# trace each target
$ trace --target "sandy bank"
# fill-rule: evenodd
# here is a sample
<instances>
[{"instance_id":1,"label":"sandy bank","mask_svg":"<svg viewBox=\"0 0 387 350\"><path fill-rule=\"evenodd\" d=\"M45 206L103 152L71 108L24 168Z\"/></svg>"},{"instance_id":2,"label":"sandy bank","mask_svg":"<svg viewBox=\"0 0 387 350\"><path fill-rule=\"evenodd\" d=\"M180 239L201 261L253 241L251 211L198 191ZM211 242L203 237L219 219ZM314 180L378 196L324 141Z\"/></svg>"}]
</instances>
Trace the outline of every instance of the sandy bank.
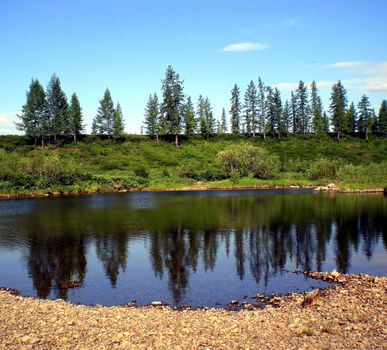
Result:
<instances>
[{"instance_id":1,"label":"sandy bank","mask_svg":"<svg viewBox=\"0 0 387 350\"><path fill-rule=\"evenodd\" d=\"M324 290L317 305L307 308L300 307L304 296L297 294L277 300L280 307L269 307L263 310L231 312L219 309L175 311L167 307L124 307L80 306L61 301L47 301L17 296L5 291L0 291L0 349L145 349L152 348L169 349L357 349L385 349L387 338L386 322L387 318L387 278L364 275L339 275L342 285L337 284L331 289ZM330 274L319 274L320 277L331 278Z\"/></svg>"}]
</instances>

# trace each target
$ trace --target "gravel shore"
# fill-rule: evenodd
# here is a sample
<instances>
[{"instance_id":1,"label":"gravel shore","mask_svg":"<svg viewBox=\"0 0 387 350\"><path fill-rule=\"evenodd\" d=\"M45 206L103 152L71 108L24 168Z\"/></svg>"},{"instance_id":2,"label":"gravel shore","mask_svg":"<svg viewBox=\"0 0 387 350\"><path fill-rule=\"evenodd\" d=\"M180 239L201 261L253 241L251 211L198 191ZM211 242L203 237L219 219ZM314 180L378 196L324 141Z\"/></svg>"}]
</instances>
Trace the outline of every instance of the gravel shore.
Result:
<instances>
[{"instance_id":1,"label":"gravel shore","mask_svg":"<svg viewBox=\"0 0 387 350\"><path fill-rule=\"evenodd\" d=\"M232 312L221 309L206 309L177 311L165 306L131 307L112 307L76 305L59 300L42 300L14 295L8 291L0 291L0 349L278 349L387 349L387 278L364 275L343 275L323 273L311 273L314 277L337 281L332 288L323 290L317 304L307 308L302 308L303 294L296 294L276 299L276 307L270 306L260 310L246 310Z\"/></svg>"}]
</instances>

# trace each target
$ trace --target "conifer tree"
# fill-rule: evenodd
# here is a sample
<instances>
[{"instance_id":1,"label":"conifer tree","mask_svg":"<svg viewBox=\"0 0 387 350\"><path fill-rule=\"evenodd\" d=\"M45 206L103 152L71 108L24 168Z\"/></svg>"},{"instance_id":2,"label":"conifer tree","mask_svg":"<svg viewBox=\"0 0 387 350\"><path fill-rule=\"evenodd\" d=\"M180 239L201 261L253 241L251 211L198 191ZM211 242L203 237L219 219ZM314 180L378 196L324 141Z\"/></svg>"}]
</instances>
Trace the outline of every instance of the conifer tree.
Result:
<instances>
[{"instance_id":1,"label":"conifer tree","mask_svg":"<svg viewBox=\"0 0 387 350\"><path fill-rule=\"evenodd\" d=\"M266 125L266 116L265 95L265 88L263 83L260 77L259 76L258 83L258 90L257 101L258 121L258 128L259 132L263 134L264 141L266 138L266 129L265 131Z\"/></svg>"},{"instance_id":2,"label":"conifer tree","mask_svg":"<svg viewBox=\"0 0 387 350\"><path fill-rule=\"evenodd\" d=\"M257 103L257 90L253 81L250 81L247 87L244 98L244 120L246 128L246 133L251 135L251 132L255 138L258 121L257 120L258 116Z\"/></svg>"},{"instance_id":3,"label":"conifer tree","mask_svg":"<svg viewBox=\"0 0 387 350\"><path fill-rule=\"evenodd\" d=\"M185 130L185 135L188 136L195 134L197 125L197 121L195 117L195 113L193 104L190 96L188 96L187 101L184 106L183 113L184 124Z\"/></svg>"},{"instance_id":4,"label":"conifer tree","mask_svg":"<svg viewBox=\"0 0 387 350\"><path fill-rule=\"evenodd\" d=\"M368 140L368 134L371 127L371 125L373 113L368 97L364 94L358 104L358 131L363 134L366 140Z\"/></svg>"},{"instance_id":5,"label":"conifer tree","mask_svg":"<svg viewBox=\"0 0 387 350\"><path fill-rule=\"evenodd\" d=\"M224 108L222 108L221 121L221 129L222 133L226 133L227 132L227 128L226 113Z\"/></svg>"},{"instance_id":6,"label":"conifer tree","mask_svg":"<svg viewBox=\"0 0 387 350\"><path fill-rule=\"evenodd\" d=\"M318 90L317 85L315 81L312 81L311 86L311 106L310 106L312 117L312 128L314 133L316 134L324 132L323 110L322 106L322 102L320 97L318 94Z\"/></svg>"},{"instance_id":7,"label":"conifer tree","mask_svg":"<svg viewBox=\"0 0 387 350\"><path fill-rule=\"evenodd\" d=\"M355 107L353 102L352 102L346 112L345 119L345 128L347 133L355 133L356 131L357 126L356 111Z\"/></svg>"},{"instance_id":8,"label":"conifer tree","mask_svg":"<svg viewBox=\"0 0 387 350\"><path fill-rule=\"evenodd\" d=\"M383 100L380 107L378 115L378 131L381 135L386 136L387 136L387 100Z\"/></svg>"},{"instance_id":9,"label":"conifer tree","mask_svg":"<svg viewBox=\"0 0 387 350\"><path fill-rule=\"evenodd\" d=\"M79 137L84 130L82 110L77 96L74 92L71 97L71 99L68 114L69 115L70 131L74 138L74 142L76 142L78 137Z\"/></svg>"},{"instance_id":10,"label":"conifer tree","mask_svg":"<svg viewBox=\"0 0 387 350\"><path fill-rule=\"evenodd\" d=\"M301 80L295 94L296 102L296 120L295 125L296 129L295 132L304 134L308 132L309 128L310 118L310 113L308 103L308 97L307 86Z\"/></svg>"},{"instance_id":11,"label":"conifer tree","mask_svg":"<svg viewBox=\"0 0 387 350\"><path fill-rule=\"evenodd\" d=\"M182 118L182 111L184 104L183 83L180 79L178 75L171 66L168 66L165 73L165 77L162 81L163 102L160 109L162 114L163 119L163 123L167 134L175 135L175 144L177 148L179 144L179 140L178 137L181 130Z\"/></svg>"},{"instance_id":12,"label":"conifer tree","mask_svg":"<svg viewBox=\"0 0 387 350\"><path fill-rule=\"evenodd\" d=\"M44 138L48 136L49 132L49 117L47 112L46 97L44 89L38 80L39 79L32 79L29 89L26 93L26 102L22 108L22 114L17 116L21 119L20 123L16 123L17 129L23 131L28 138L34 139L36 145L39 139L44 147Z\"/></svg>"},{"instance_id":13,"label":"conifer tree","mask_svg":"<svg viewBox=\"0 0 387 350\"><path fill-rule=\"evenodd\" d=\"M340 139L340 135L342 134L345 129L345 115L347 103L346 91L340 80L332 87L330 110L331 118L331 123L333 127L333 131L337 134L337 138Z\"/></svg>"},{"instance_id":14,"label":"conifer tree","mask_svg":"<svg viewBox=\"0 0 387 350\"><path fill-rule=\"evenodd\" d=\"M125 128L124 124L124 120L121 107L119 101L114 111L113 127L112 128L113 131L112 134L114 141L114 143L116 139L124 134L124 128Z\"/></svg>"},{"instance_id":15,"label":"conifer tree","mask_svg":"<svg viewBox=\"0 0 387 350\"><path fill-rule=\"evenodd\" d=\"M291 121L291 109L288 101L287 99L282 110L280 122L278 127L278 131L280 135L288 135L290 129Z\"/></svg>"},{"instance_id":16,"label":"conifer tree","mask_svg":"<svg viewBox=\"0 0 387 350\"><path fill-rule=\"evenodd\" d=\"M293 133L297 133L298 132L299 124L297 117L297 106L296 97L293 91L291 93L290 107L292 123L292 127Z\"/></svg>"},{"instance_id":17,"label":"conifer tree","mask_svg":"<svg viewBox=\"0 0 387 350\"><path fill-rule=\"evenodd\" d=\"M56 74L53 74L48 85L47 90L46 96L47 102L47 108L50 120L49 122L51 134L56 142L59 135L67 134L71 134L68 110L68 104L66 96L61 87L60 80Z\"/></svg>"},{"instance_id":18,"label":"conifer tree","mask_svg":"<svg viewBox=\"0 0 387 350\"><path fill-rule=\"evenodd\" d=\"M329 133L329 118L326 112L324 110L323 115L323 132L325 133Z\"/></svg>"},{"instance_id":19,"label":"conifer tree","mask_svg":"<svg viewBox=\"0 0 387 350\"><path fill-rule=\"evenodd\" d=\"M198 108L197 108L200 126L200 132L203 137L207 139L215 132L215 121L213 115L212 108L209 100L208 97L202 98L204 97L200 95L198 101Z\"/></svg>"},{"instance_id":20,"label":"conifer tree","mask_svg":"<svg viewBox=\"0 0 387 350\"><path fill-rule=\"evenodd\" d=\"M145 108L145 112L144 114L145 118L144 122L145 126L145 133L150 136L152 137L156 137L157 142L158 140L160 130L159 119L159 108L158 97L156 93L154 93L153 96L150 94Z\"/></svg>"},{"instance_id":21,"label":"conifer tree","mask_svg":"<svg viewBox=\"0 0 387 350\"><path fill-rule=\"evenodd\" d=\"M115 114L114 105L111 96L110 91L107 87L103 97L100 101L100 105L97 111L97 113L93 121L92 132L93 134L102 135L107 135L109 140L113 134L113 127Z\"/></svg>"},{"instance_id":22,"label":"conifer tree","mask_svg":"<svg viewBox=\"0 0 387 350\"><path fill-rule=\"evenodd\" d=\"M240 133L240 116L241 110L240 95L238 86L235 84L231 92L231 98L230 100L231 104L230 113L231 123L230 121L231 127L231 133L236 134Z\"/></svg>"},{"instance_id":23,"label":"conifer tree","mask_svg":"<svg viewBox=\"0 0 387 350\"><path fill-rule=\"evenodd\" d=\"M282 104L279 90L276 87L274 90L270 87L266 87L266 99L265 103L266 107L266 113L269 126L270 133L273 135L277 134L280 122L282 115Z\"/></svg>"}]
</instances>

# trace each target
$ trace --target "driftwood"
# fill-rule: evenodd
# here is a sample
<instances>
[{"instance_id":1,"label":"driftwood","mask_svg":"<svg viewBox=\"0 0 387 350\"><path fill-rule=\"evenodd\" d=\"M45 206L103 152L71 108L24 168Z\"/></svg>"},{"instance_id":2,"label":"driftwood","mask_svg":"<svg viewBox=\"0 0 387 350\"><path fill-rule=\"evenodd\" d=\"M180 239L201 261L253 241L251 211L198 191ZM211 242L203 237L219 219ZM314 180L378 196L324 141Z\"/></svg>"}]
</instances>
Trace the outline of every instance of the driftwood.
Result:
<instances>
[{"instance_id":1,"label":"driftwood","mask_svg":"<svg viewBox=\"0 0 387 350\"><path fill-rule=\"evenodd\" d=\"M72 280L66 283L64 282L60 283L59 288L60 289L64 290L65 289L75 288L80 286L81 284L82 283L78 280Z\"/></svg>"},{"instance_id":2,"label":"driftwood","mask_svg":"<svg viewBox=\"0 0 387 350\"><path fill-rule=\"evenodd\" d=\"M306 294L302 303L302 307L305 308L317 304L321 294L320 289L316 289Z\"/></svg>"}]
</instances>

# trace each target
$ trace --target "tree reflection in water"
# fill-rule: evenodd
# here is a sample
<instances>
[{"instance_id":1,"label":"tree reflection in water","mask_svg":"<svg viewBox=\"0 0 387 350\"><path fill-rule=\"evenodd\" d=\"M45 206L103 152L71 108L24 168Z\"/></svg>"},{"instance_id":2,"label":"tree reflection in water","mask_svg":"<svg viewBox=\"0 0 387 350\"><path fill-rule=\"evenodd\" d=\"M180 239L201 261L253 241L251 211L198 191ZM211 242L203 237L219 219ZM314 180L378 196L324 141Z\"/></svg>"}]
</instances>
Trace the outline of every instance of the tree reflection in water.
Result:
<instances>
[{"instance_id":1,"label":"tree reflection in water","mask_svg":"<svg viewBox=\"0 0 387 350\"><path fill-rule=\"evenodd\" d=\"M116 286L121 274L125 272L131 247L131 240L142 240L146 246L154 276L162 280L167 279L172 298L178 303L183 299L191 277L201 266L204 271L214 271L217 267L218 255L234 256L236 278L243 282L248 272L256 282L267 285L270 279L281 272L290 264L293 268L301 270L321 270L328 255L333 253L337 270L344 273L349 271L351 266L351 254L361 248L368 259L372 259L374 247L382 240L386 249L385 205L383 196L303 194L278 194L268 195L257 193L219 196L215 195L176 194L147 196L152 205L140 207L136 204L143 194L116 195L62 199L36 201L29 212L18 216L19 233L28 241L28 270L38 296L47 297L53 290L60 298L66 298L68 290L60 288L61 284L74 280L84 281L86 271L88 250L94 249L112 286ZM6 234L1 234L0 243L9 239Z\"/></svg>"}]
</instances>

